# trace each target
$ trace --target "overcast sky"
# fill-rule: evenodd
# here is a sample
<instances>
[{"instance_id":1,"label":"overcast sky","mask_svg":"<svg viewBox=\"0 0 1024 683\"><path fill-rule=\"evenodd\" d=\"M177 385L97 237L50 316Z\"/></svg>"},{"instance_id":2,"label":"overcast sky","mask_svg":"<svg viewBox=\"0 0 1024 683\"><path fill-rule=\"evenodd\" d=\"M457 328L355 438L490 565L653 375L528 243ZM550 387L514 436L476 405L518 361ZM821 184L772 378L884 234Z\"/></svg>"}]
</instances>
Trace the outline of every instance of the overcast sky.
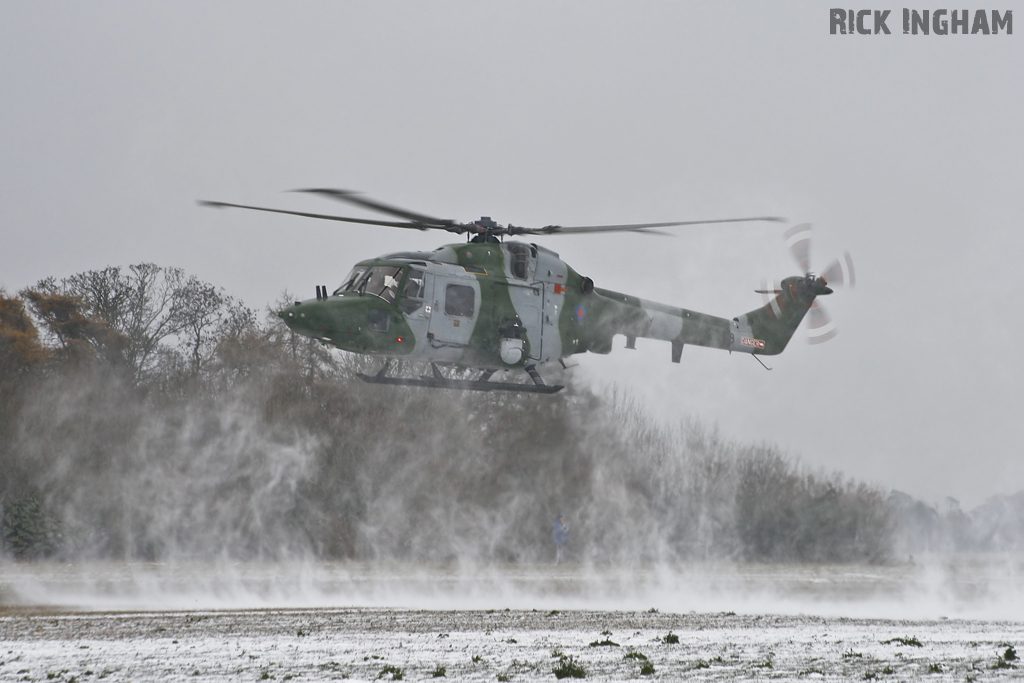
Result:
<instances>
[{"instance_id":1,"label":"overcast sky","mask_svg":"<svg viewBox=\"0 0 1024 683\"><path fill-rule=\"evenodd\" d=\"M815 224L814 269L850 249L859 284L825 300L841 334L823 346L795 342L765 370L748 357L687 346L680 365L671 365L669 344L640 340L636 350L578 357L578 375L640 398L660 420L700 417L730 438L772 443L815 467L833 469L936 501L949 494L972 506L992 494L1024 490L1024 321L1024 134L1024 24L1011 35L902 35L901 5L888 5L890 35L830 35L828 5L808 2L587 2L69 3L5 2L0 9L0 283L11 293L47 276L146 261L183 268L262 309L285 289L312 298L315 284L336 285L354 261L394 250L435 248L452 236L196 207L198 198L325 212L353 212L339 204L280 191L311 186L348 188L425 213L466 220L489 214L500 222L534 226L678 220L769 214ZM617 235L547 237L542 243L601 286L730 318L760 305L759 281L796 274L777 223L679 229L676 237Z\"/></svg>"}]
</instances>

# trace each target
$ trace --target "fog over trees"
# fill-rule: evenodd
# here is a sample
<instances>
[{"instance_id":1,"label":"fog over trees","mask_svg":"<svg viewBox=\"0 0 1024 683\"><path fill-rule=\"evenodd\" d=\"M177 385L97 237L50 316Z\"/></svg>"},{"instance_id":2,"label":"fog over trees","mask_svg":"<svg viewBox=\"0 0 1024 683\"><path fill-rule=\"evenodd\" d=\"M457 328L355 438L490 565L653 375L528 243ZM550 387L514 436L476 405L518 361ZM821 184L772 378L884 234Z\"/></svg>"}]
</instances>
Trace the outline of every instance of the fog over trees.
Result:
<instances>
[{"instance_id":1,"label":"fog over trees","mask_svg":"<svg viewBox=\"0 0 1024 683\"><path fill-rule=\"evenodd\" d=\"M714 558L753 561L888 562L916 553L964 550L1020 550L1024 545L1024 494L990 501L969 514L951 503L941 510L835 473L812 472L770 446L736 443L690 420L667 426L655 422L624 395L605 397L573 385L570 373L558 380L568 388L552 397L365 385L353 373L378 369L375 360L335 351L290 332L274 315L255 313L216 287L174 268L140 264L46 279L16 294L0 292L0 498L3 540L1 557L10 558L215 559L380 559L437 562L538 562L552 559L551 524L562 513L571 527L570 559L580 562L630 564Z\"/></svg>"}]
</instances>

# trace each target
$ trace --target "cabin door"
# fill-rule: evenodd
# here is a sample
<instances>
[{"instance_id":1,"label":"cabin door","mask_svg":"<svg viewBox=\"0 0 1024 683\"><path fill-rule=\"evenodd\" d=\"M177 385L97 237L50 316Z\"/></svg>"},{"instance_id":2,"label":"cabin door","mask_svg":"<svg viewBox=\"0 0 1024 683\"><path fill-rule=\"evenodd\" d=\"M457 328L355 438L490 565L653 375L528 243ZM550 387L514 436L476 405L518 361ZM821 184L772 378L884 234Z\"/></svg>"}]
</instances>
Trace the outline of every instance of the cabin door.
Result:
<instances>
[{"instance_id":1,"label":"cabin door","mask_svg":"<svg viewBox=\"0 0 1024 683\"><path fill-rule=\"evenodd\" d=\"M480 288L475 278L454 278L436 275L433 279L432 309L428 331L428 335L432 346L439 347L443 346L466 347L469 343L480 308Z\"/></svg>"}]
</instances>

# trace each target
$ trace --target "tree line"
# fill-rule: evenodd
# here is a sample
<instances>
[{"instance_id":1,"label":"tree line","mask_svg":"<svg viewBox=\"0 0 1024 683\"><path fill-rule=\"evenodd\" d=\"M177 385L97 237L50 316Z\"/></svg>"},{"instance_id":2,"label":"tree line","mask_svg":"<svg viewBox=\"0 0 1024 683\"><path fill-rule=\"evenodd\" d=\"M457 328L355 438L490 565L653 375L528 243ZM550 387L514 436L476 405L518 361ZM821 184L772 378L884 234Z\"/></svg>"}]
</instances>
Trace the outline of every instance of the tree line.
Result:
<instances>
[{"instance_id":1,"label":"tree line","mask_svg":"<svg viewBox=\"0 0 1024 683\"><path fill-rule=\"evenodd\" d=\"M315 341L294 335L273 315L257 313L218 288L174 268L142 264L45 279L15 294L0 293L0 498L5 558L256 559L312 558L444 562L544 562L552 558L551 523L561 513L571 525L570 558L582 563L642 564L710 558L755 561L886 562L897 552L899 510L884 491L835 473L814 472L770 446L737 443L692 421L660 425L626 396L596 394L561 376L568 389L553 397L385 387L362 383L354 374L377 369L374 360L327 349Z\"/></svg>"}]
</instances>

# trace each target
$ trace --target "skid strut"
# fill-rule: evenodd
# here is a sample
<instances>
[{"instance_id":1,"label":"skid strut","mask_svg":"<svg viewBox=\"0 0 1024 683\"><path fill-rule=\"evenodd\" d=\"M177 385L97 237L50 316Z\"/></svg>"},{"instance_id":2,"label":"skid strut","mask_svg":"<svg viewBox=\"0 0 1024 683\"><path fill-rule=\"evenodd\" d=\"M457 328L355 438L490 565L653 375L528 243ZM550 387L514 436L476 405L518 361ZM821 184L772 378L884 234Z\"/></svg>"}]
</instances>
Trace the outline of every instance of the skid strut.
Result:
<instances>
[{"instance_id":1,"label":"skid strut","mask_svg":"<svg viewBox=\"0 0 1024 683\"><path fill-rule=\"evenodd\" d=\"M476 391L499 391L529 393L552 394L565 388L561 385L545 385L543 379L533 364L524 368L534 382L530 383L493 382L489 380L495 370L484 370L480 377L474 380L450 379L445 377L435 363L430 363L431 373L415 378L393 377L387 374L391 366L391 361L387 360L379 371L372 375L357 373L358 377L366 383L405 386L415 386L431 388L445 388Z\"/></svg>"}]
</instances>

